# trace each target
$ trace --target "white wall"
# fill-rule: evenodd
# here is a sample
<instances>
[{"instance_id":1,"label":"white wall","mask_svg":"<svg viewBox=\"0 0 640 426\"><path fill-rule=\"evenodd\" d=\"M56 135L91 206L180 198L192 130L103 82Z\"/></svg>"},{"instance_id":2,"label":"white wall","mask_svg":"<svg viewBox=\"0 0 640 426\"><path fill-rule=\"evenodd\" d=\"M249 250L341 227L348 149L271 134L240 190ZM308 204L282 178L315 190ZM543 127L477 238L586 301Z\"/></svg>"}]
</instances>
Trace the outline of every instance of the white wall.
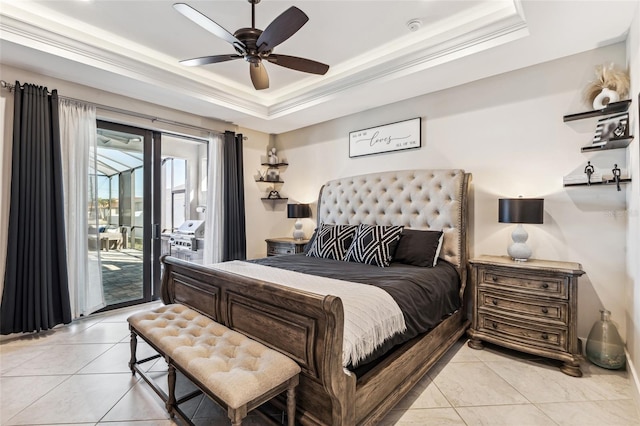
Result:
<instances>
[{"instance_id":1,"label":"white wall","mask_svg":"<svg viewBox=\"0 0 640 426\"><path fill-rule=\"evenodd\" d=\"M630 367L636 387L636 398L639 394L640 382L637 371L640 367L640 260L640 209L640 140L640 112L640 4L636 10L627 41L627 64L631 72L631 89L630 93L633 100L630 116L631 134L635 135L635 139L630 145L628 150L629 164L633 181L627 190L628 196L628 225L627 244L628 248L627 257L628 262L627 267L631 279L625 293L627 303L626 320L628 324L626 334L627 348L630 354ZM640 407L640 399L638 403Z\"/></svg>"},{"instance_id":2,"label":"white wall","mask_svg":"<svg viewBox=\"0 0 640 426\"><path fill-rule=\"evenodd\" d=\"M266 244L265 239L279 235L277 228L282 218L286 216L286 202L274 202L262 201L261 198L266 196L267 191L271 184L255 182L258 175L258 170L265 171L265 167L261 167L261 163L266 161L267 148L273 146L271 135L243 128L238 128L237 133L242 133L245 138L243 145L244 171L247 248L247 259L257 258L266 256ZM283 179L287 179L285 172L281 170ZM275 188L280 191L284 193L279 186Z\"/></svg>"},{"instance_id":3,"label":"white wall","mask_svg":"<svg viewBox=\"0 0 640 426\"><path fill-rule=\"evenodd\" d=\"M614 186L563 189L562 177L572 172L582 172L588 159L607 174L617 162L626 174L624 151L583 155L579 148L590 143L596 122L563 124L562 115L591 109L581 102L581 90L592 77L596 64L612 62L625 65L625 44L615 45L478 81L454 88L389 105L276 136L276 147L287 154L290 165L286 172L288 196L304 200L316 199L318 188L329 179L372 172L416 168L462 168L473 174L471 255L490 254L505 255L513 226L497 223L497 198L518 196L546 198L544 225L527 225L530 244L537 258L580 262L587 274L579 280L579 336L586 337L602 306L610 310L623 335L626 329L625 289L629 279L626 267L626 234L625 191L617 192ZM414 117L422 117L422 149L350 159L348 155L348 132ZM283 216L273 228L281 232L292 227ZM313 230L313 222L304 225L308 233Z\"/></svg>"}]
</instances>

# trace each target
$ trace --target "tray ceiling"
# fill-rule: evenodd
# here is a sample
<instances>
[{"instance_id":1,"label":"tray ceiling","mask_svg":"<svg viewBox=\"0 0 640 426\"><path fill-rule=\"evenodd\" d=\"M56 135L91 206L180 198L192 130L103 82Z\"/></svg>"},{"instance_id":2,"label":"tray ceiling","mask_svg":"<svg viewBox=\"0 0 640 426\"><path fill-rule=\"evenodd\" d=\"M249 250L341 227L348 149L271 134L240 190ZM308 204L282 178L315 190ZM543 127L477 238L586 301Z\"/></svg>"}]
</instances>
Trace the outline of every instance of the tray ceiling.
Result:
<instances>
[{"instance_id":1,"label":"tray ceiling","mask_svg":"<svg viewBox=\"0 0 640 426\"><path fill-rule=\"evenodd\" d=\"M263 29L284 10L295 4L309 16L309 22L290 38L275 49L275 53L304 57L329 64L330 71L323 76L302 73L266 63L271 83L269 90L255 91L249 77L248 64L241 60L196 67L185 67L177 61L200 56L234 53L232 46L189 21L172 8L173 1L158 0L152 1L4 0L0 12L0 62L20 68L200 115L232 122L241 126L270 133L279 133L564 56L623 40L637 5L637 1L527 1L501 0L479 1L292 1L264 0L256 6L256 27ZM233 33L238 28L251 26L251 5L245 0L226 1L184 1ZM422 25L416 32L409 29L407 22L418 19Z\"/></svg>"}]
</instances>

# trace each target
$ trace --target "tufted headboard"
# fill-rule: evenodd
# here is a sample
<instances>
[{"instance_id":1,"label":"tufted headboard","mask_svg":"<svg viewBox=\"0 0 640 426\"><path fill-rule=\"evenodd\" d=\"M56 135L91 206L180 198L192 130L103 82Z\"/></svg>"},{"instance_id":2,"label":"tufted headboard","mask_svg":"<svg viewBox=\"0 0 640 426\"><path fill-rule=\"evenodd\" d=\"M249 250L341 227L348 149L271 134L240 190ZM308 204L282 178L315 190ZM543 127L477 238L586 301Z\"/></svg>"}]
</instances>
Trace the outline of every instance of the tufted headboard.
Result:
<instances>
[{"instance_id":1,"label":"tufted headboard","mask_svg":"<svg viewBox=\"0 0 640 426\"><path fill-rule=\"evenodd\" d=\"M459 169L428 169L426 170L409 170L377 173L338 179L327 182L321 189L318 201L318 223L343 224L400 225L414 229L431 229L444 231L444 239L440 257L456 265L463 280L466 276L466 267L468 247L467 234L467 215L468 189L471 175Z\"/></svg>"}]
</instances>

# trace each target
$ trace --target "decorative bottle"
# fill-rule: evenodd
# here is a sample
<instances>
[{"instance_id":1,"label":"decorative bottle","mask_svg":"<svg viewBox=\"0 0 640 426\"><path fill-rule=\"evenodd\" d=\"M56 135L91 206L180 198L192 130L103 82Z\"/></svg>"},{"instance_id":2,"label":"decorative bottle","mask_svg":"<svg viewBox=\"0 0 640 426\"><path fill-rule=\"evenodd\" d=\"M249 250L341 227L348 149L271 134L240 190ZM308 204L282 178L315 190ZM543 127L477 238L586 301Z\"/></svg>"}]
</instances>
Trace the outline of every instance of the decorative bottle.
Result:
<instances>
[{"instance_id":1,"label":"decorative bottle","mask_svg":"<svg viewBox=\"0 0 640 426\"><path fill-rule=\"evenodd\" d=\"M624 344L614 324L610 319L611 312L605 309L601 309L601 319L595 322L588 336L586 347L586 354L588 359L595 364L606 369L621 369L625 364L626 358L624 348Z\"/></svg>"}]
</instances>

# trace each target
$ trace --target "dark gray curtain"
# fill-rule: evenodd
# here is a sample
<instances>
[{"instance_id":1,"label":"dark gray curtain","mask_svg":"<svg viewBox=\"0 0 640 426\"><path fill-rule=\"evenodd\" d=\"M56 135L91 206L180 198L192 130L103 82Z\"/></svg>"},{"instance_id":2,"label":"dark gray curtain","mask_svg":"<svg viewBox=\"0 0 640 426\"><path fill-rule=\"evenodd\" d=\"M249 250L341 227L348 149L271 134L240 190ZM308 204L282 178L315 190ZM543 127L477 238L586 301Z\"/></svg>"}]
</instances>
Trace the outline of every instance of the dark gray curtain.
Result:
<instances>
[{"instance_id":1,"label":"dark gray curtain","mask_svg":"<svg viewBox=\"0 0 640 426\"><path fill-rule=\"evenodd\" d=\"M224 137L223 155L224 161L223 191L224 209L224 220L223 227L224 231L222 255L223 261L236 260L246 260L246 254L245 202L244 197L242 133L237 135L233 132L226 131Z\"/></svg>"},{"instance_id":2,"label":"dark gray curtain","mask_svg":"<svg viewBox=\"0 0 640 426\"><path fill-rule=\"evenodd\" d=\"M8 241L4 288L0 308L0 332L4 334L48 330L58 324L71 322L71 316L66 259L59 121L57 90L48 95L47 88L26 84L22 87L16 82L14 108L12 168Z\"/></svg>"}]
</instances>

